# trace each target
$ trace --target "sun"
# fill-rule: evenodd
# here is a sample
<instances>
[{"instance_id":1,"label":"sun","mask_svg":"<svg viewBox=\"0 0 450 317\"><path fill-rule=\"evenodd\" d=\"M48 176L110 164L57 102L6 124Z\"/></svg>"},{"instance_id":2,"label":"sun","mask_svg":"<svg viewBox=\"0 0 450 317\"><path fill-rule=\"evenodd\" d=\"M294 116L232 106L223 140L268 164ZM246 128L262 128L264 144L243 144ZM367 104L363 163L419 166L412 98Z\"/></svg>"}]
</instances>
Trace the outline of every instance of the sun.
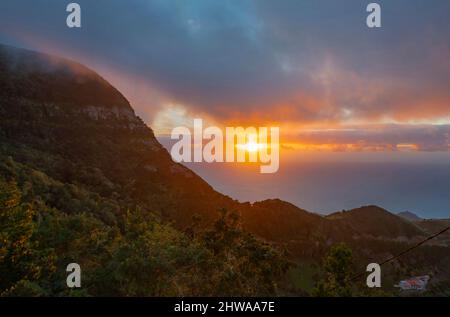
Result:
<instances>
[{"instance_id":1,"label":"sun","mask_svg":"<svg viewBox=\"0 0 450 317\"><path fill-rule=\"evenodd\" d=\"M245 144L244 145L244 149L249 152L255 152L259 150L261 148L263 148L263 144L256 143L256 142L251 141Z\"/></svg>"},{"instance_id":2,"label":"sun","mask_svg":"<svg viewBox=\"0 0 450 317\"><path fill-rule=\"evenodd\" d=\"M254 153L259 151L259 150L267 148L268 146L267 144L258 142L258 134L250 134L245 137L245 142L247 143L240 143L236 144L236 147L240 150L245 151L249 153Z\"/></svg>"},{"instance_id":3,"label":"sun","mask_svg":"<svg viewBox=\"0 0 450 317\"><path fill-rule=\"evenodd\" d=\"M256 142L256 138L249 138L251 139L246 142L248 143L242 144L238 144L237 147L248 152L256 152L259 150L267 147L266 144Z\"/></svg>"}]
</instances>

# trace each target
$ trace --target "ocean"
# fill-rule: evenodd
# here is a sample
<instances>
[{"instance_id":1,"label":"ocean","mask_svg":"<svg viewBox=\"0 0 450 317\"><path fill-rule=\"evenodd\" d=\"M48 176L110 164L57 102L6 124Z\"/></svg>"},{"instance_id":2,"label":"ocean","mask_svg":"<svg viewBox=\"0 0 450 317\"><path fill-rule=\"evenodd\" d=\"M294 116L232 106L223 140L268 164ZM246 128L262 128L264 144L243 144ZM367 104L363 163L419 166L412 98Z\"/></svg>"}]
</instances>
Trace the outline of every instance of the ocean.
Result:
<instances>
[{"instance_id":1,"label":"ocean","mask_svg":"<svg viewBox=\"0 0 450 317\"><path fill-rule=\"evenodd\" d=\"M259 174L259 165L232 163L184 163L218 191L242 202L248 201L252 202L272 198L279 198L309 211L324 214L350 209L365 205L377 205L395 213L408 210L424 218L450 218L450 152L378 152L374 153L360 152L353 153L339 152L295 152L280 157L280 170L274 174Z\"/></svg>"}]
</instances>

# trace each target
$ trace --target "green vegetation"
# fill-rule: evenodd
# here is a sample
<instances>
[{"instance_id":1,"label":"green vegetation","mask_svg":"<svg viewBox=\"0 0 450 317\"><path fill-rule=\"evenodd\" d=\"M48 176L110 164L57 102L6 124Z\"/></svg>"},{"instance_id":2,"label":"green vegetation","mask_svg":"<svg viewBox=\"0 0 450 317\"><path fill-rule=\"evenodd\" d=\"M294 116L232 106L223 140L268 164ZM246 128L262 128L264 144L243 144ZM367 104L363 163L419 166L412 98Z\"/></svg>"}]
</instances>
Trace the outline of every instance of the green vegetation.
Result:
<instances>
[{"instance_id":1,"label":"green vegetation","mask_svg":"<svg viewBox=\"0 0 450 317\"><path fill-rule=\"evenodd\" d=\"M258 295L277 295L277 282L288 268L288 264L276 249L241 230L238 215L222 210L212 228L205 230L192 229L185 234L137 210L125 212L119 226L111 226L86 213L66 213L37 202L23 202L19 188L14 182L0 179L0 277L0 291L3 296L82 296L108 295L115 296L188 296L201 295L205 296ZM82 268L82 288L78 291L69 290L65 284L67 263L78 262Z\"/></svg>"},{"instance_id":2,"label":"green vegetation","mask_svg":"<svg viewBox=\"0 0 450 317\"><path fill-rule=\"evenodd\" d=\"M352 251L345 244L340 244L332 247L324 261L323 268L325 272L325 275L323 280L319 282L317 287L314 291L314 295L323 297L324 296L331 297L329 296L347 297L352 295L352 291L351 278L354 271L352 266Z\"/></svg>"}]
</instances>

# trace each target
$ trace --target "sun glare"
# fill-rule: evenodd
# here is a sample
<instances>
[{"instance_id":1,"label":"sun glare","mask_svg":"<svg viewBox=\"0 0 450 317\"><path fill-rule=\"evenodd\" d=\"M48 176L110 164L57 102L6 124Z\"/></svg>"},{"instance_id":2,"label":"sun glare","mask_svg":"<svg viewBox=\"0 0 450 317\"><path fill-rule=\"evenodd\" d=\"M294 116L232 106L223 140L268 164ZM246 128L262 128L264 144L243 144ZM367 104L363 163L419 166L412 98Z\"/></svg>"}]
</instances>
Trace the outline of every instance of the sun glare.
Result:
<instances>
[{"instance_id":1,"label":"sun glare","mask_svg":"<svg viewBox=\"0 0 450 317\"><path fill-rule=\"evenodd\" d=\"M258 138L258 136L254 134L250 134L247 140L247 143L243 144L238 144L236 145L238 149L244 150L248 152L257 152L258 150L267 148L267 144L257 142Z\"/></svg>"},{"instance_id":2,"label":"sun glare","mask_svg":"<svg viewBox=\"0 0 450 317\"><path fill-rule=\"evenodd\" d=\"M264 147L264 146L265 145L254 142L248 142L248 143L244 145L245 150L249 152L255 152Z\"/></svg>"},{"instance_id":3,"label":"sun glare","mask_svg":"<svg viewBox=\"0 0 450 317\"><path fill-rule=\"evenodd\" d=\"M267 146L266 144L258 143L254 141L248 141L247 143L243 144L239 144L236 146L240 149L242 149L249 152L257 152L258 150L266 148Z\"/></svg>"}]
</instances>

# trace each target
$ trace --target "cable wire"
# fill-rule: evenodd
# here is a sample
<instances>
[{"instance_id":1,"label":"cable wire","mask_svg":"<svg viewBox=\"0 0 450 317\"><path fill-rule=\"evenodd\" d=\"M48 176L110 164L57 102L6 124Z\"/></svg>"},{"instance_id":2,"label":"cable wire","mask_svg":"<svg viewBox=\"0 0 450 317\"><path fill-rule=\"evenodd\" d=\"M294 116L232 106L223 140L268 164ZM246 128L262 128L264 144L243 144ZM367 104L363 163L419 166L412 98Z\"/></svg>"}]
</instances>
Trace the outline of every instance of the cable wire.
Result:
<instances>
[{"instance_id":1,"label":"cable wire","mask_svg":"<svg viewBox=\"0 0 450 317\"><path fill-rule=\"evenodd\" d=\"M444 233L450 229L450 226L430 236L414 245L395 255L387 259L380 263L379 262L380 267L385 264L392 261L401 256L413 250L427 242ZM357 275L350 279L350 281L353 281L359 278L367 273L368 272L364 272Z\"/></svg>"}]
</instances>

